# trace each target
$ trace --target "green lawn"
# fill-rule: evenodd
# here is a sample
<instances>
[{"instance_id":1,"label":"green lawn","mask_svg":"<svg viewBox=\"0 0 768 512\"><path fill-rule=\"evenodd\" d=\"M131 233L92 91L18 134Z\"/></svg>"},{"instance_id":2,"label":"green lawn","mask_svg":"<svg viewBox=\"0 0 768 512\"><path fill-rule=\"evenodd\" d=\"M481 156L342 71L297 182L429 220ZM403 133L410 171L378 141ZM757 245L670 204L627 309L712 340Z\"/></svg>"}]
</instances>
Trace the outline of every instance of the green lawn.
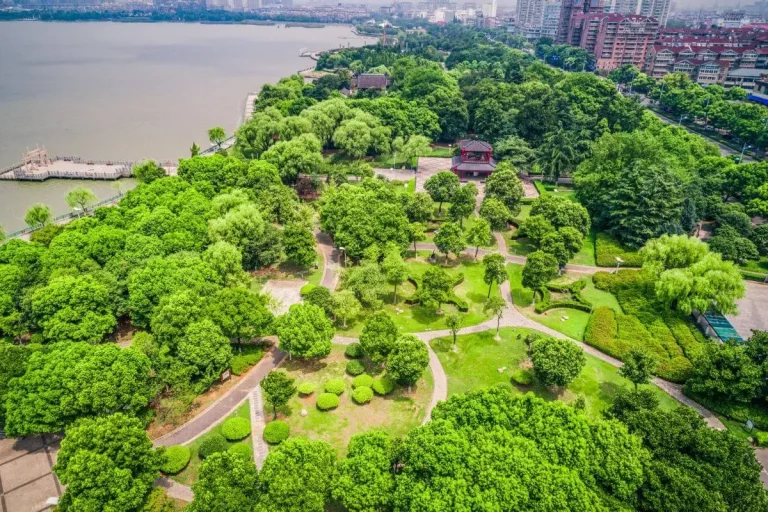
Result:
<instances>
[{"instance_id":1,"label":"green lawn","mask_svg":"<svg viewBox=\"0 0 768 512\"><path fill-rule=\"evenodd\" d=\"M188 445L191 453L190 461L186 468L178 474L170 477L174 480L185 485L190 485L197 481L199 471L202 461L198 454L199 447L205 438L214 434L221 434L221 428L222 422L213 427L209 432L197 438ZM250 420L250 406L247 400L226 418L237 417L242 417ZM252 444L251 435L242 440L229 445L240 444L246 444L250 447Z\"/></svg>"},{"instance_id":2,"label":"green lawn","mask_svg":"<svg viewBox=\"0 0 768 512\"><path fill-rule=\"evenodd\" d=\"M758 260L750 260L740 266L742 269L747 271L765 275L768 274L768 256L765 256Z\"/></svg>"},{"instance_id":3,"label":"green lawn","mask_svg":"<svg viewBox=\"0 0 768 512\"><path fill-rule=\"evenodd\" d=\"M488 287L483 280L484 268L480 259L476 261L469 257L463 256L458 259L451 259L448 267L444 263L444 256L438 255L438 262L450 275L456 276L460 273L464 273L464 281L454 288L455 295L468 301L469 309L466 313L460 313L463 327L477 325L490 317L482 311L488 294ZM413 285L406 283L398 288L398 303L396 308L393 304L393 298L391 294L386 297L383 309L391 316L394 322L402 332L418 332L445 329L445 317L449 313L458 311L455 306L448 304L442 305L443 314L438 314L434 311L419 305L406 305L402 299L415 291ZM371 312L366 310L349 322L346 329L339 329L340 333L350 336L359 336L365 321ZM406 260L410 275L421 276L431 264L422 259L412 259ZM490 293L498 294L498 287L494 284Z\"/></svg>"},{"instance_id":4,"label":"green lawn","mask_svg":"<svg viewBox=\"0 0 768 512\"><path fill-rule=\"evenodd\" d=\"M292 437L300 436L328 442L341 457L345 454L348 442L352 435L371 429L379 429L386 432L394 438L401 437L421 423L431 400L433 385L431 372L428 367L420 380L409 393L407 388L398 386L390 395L383 397L376 395L370 403L363 405L356 405L351 398L353 378L345 373L345 368L348 360L344 354L344 346L334 345L329 356L318 361L294 359L283 363L282 369L297 379L297 383L310 382L315 383L316 391L307 397L295 396L284 409L279 410L278 418L290 423ZM340 398L339 408L329 411L320 411L316 406L317 397L328 380L342 378L347 386ZM370 374L374 374L382 370L374 370L369 362L365 362ZM272 411L267 407L264 414L269 421L272 417ZM307 410L307 416L301 417L302 409Z\"/></svg>"},{"instance_id":5,"label":"green lawn","mask_svg":"<svg viewBox=\"0 0 768 512\"><path fill-rule=\"evenodd\" d=\"M571 259L569 263L580 265L592 266L596 266L595 249L595 245L596 231L592 228L585 238L581 250Z\"/></svg>"},{"instance_id":6,"label":"green lawn","mask_svg":"<svg viewBox=\"0 0 768 512\"><path fill-rule=\"evenodd\" d=\"M431 343L438 356L447 375L449 394L463 393L473 390L496 385L509 389L512 394L521 394L529 391L546 400L558 399L567 402L575 400L578 395L584 396L586 403L586 414L592 418L601 417L603 411L610 405L612 398L621 386L633 386L629 381L618 375L616 368L592 356L587 355L587 363L579 376L565 389L558 393L534 382L530 387L513 384L510 379L512 372L517 369L519 364L527 360L526 346L523 340L516 338L536 331L516 328L502 328L501 333L502 340L498 342L494 340L494 330L458 337L457 352L451 350L451 338L434 339ZM680 404L655 386L647 386L657 394L663 409L671 409Z\"/></svg>"},{"instance_id":7,"label":"green lawn","mask_svg":"<svg viewBox=\"0 0 768 512\"><path fill-rule=\"evenodd\" d=\"M590 313L568 308L557 308L551 309L541 314L535 313L532 307L523 309L524 314L533 320L574 339L582 341L586 327L590 317Z\"/></svg>"},{"instance_id":8,"label":"green lawn","mask_svg":"<svg viewBox=\"0 0 768 512\"><path fill-rule=\"evenodd\" d=\"M532 204L522 204L521 207L520 213L512 219L512 222L518 225L518 226L529 217L532 208Z\"/></svg>"}]
</instances>

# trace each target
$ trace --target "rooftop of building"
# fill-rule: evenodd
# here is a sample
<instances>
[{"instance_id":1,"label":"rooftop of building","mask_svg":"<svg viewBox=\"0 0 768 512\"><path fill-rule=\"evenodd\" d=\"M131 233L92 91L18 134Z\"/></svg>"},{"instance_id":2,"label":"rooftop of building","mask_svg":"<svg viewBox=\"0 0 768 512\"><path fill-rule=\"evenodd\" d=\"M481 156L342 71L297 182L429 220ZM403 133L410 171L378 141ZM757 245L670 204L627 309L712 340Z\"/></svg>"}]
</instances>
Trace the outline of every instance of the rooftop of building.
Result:
<instances>
[{"instance_id":1,"label":"rooftop of building","mask_svg":"<svg viewBox=\"0 0 768 512\"><path fill-rule=\"evenodd\" d=\"M728 74L729 77L760 77L763 75L768 74L768 70L761 69L747 68L739 68L731 71Z\"/></svg>"},{"instance_id":2,"label":"rooftop of building","mask_svg":"<svg viewBox=\"0 0 768 512\"><path fill-rule=\"evenodd\" d=\"M357 88L360 89L385 89L387 85L387 76L384 74L360 73L357 78Z\"/></svg>"},{"instance_id":3,"label":"rooftop of building","mask_svg":"<svg viewBox=\"0 0 768 512\"><path fill-rule=\"evenodd\" d=\"M472 140L468 139L466 140L462 140L459 142L459 146L462 151L487 152L491 152L493 149L491 145L487 142L478 140Z\"/></svg>"}]
</instances>

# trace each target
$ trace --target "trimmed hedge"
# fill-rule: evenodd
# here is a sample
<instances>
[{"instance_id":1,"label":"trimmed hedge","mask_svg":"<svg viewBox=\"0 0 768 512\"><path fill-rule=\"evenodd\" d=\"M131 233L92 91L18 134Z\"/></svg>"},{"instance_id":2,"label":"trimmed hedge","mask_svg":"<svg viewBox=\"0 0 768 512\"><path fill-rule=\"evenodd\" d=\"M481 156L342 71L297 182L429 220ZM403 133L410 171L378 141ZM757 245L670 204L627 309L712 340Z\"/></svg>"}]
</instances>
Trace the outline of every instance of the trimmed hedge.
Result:
<instances>
[{"instance_id":1,"label":"trimmed hedge","mask_svg":"<svg viewBox=\"0 0 768 512\"><path fill-rule=\"evenodd\" d=\"M216 433L211 433L203 439L198 450L199 457L203 459L215 453L226 451L229 446L229 444L223 435Z\"/></svg>"},{"instance_id":2,"label":"trimmed hedge","mask_svg":"<svg viewBox=\"0 0 768 512\"><path fill-rule=\"evenodd\" d=\"M357 376L362 374L366 371L363 363L358 360L352 360L347 363L346 367L346 371L349 375L353 376Z\"/></svg>"},{"instance_id":3,"label":"trimmed hedge","mask_svg":"<svg viewBox=\"0 0 768 512\"><path fill-rule=\"evenodd\" d=\"M160 470L165 474L170 475L174 475L182 471L188 464L191 456L190 449L186 446L177 445L168 447L165 451L166 459Z\"/></svg>"},{"instance_id":4,"label":"trimmed hedge","mask_svg":"<svg viewBox=\"0 0 768 512\"><path fill-rule=\"evenodd\" d=\"M638 267L642 266L642 259L638 251L626 246L606 233L602 232L598 232L596 236L595 245L595 254L597 266L606 267L616 267L617 263L616 258L618 256L623 260L622 267Z\"/></svg>"},{"instance_id":5,"label":"trimmed hedge","mask_svg":"<svg viewBox=\"0 0 768 512\"><path fill-rule=\"evenodd\" d=\"M344 380L340 379L333 379L326 382L323 390L327 393L331 393L336 395L340 395L344 392L345 388L345 384Z\"/></svg>"},{"instance_id":6,"label":"trimmed hedge","mask_svg":"<svg viewBox=\"0 0 768 512\"><path fill-rule=\"evenodd\" d=\"M452 304L458 308L460 312L469 312L469 305L467 301L455 295L453 288L461 284L464 280L464 273L459 273L456 278L445 302L447 304ZM413 285L416 290L412 295L404 297L403 301L407 304L411 305L418 304L417 291L422 282L420 274L419 276L410 276L406 279Z\"/></svg>"},{"instance_id":7,"label":"trimmed hedge","mask_svg":"<svg viewBox=\"0 0 768 512\"><path fill-rule=\"evenodd\" d=\"M374 380L371 376L366 374L362 374L355 378L352 384L353 388L364 387L372 387Z\"/></svg>"},{"instance_id":8,"label":"trimmed hedge","mask_svg":"<svg viewBox=\"0 0 768 512\"><path fill-rule=\"evenodd\" d=\"M339 406L339 398L336 394L332 393L323 393L318 396L316 405L319 410L325 411L329 410L334 409Z\"/></svg>"},{"instance_id":9,"label":"trimmed hedge","mask_svg":"<svg viewBox=\"0 0 768 512\"><path fill-rule=\"evenodd\" d=\"M381 377L374 380L372 386L372 390L377 394L382 396L387 395L393 391L395 387L395 383L392 379L385 375Z\"/></svg>"},{"instance_id":10,"label":"trimmed hedge","mask_svg":"<svg viewBox=\"0 0 768 512\"><path fill-rule=\"evenodd\" d=\"M279 444L290 436L290 427L285 421L276 420L268 423L264 428L263 435L264 440L270 444L274 445Z\"/></svg>"},{"instance_id":11,"label":"trimmed hedge","mask_svg":"<svg viewBox=\"0 0 768 512\"><path fill-rule=\"evenodd\" d=\"M540 314L548 310L556 308L569 308L583 311L588 313L592 311L592 305L581 296L581 291L586 285L586 280L581 279L566 285L559 285L549 284L539 290L542 297L535 307L535 312ZM551 291L571 294L571 298L554 301L551 300Z\"/></svg>"},{"instance_id":12,"label":"trimmed hedge","mask_svg":"<svg viewBox=\"0 0 768 512\"><path fill-rule=\"evenodd\" d=\"M531 385L534 379L534 375L531 370L523 369L518 369L512 373L511 380L517 384L527 386Z\"/></svg>"},{"instance_id":13,"label":"trimmed hedge","mask_svg":"<svg viewBox=\"0 0 768 512\"><path fill-rule=\"evenodd\" d=\"M303 298L310 292L318 286L312 283L308 283L301 287L300 292L300 296Z\"/></svg>"},{"instance_id":14,"label":"trimmed hedge","mask_svg":"<svg viewBox=\"0 0 768 512\"><path fill-rule=\"evenodd\" d=\"M253 455L252 447L248 444L244 443L238 443L229 447L227 451L230 453L241 456L250 461L252 459Z\"/></svg>"},{"instance_id":15,"label":"trimmed hedge","mask_svg":"<svg viewBox=\"0 0 768 512\"><path fill-rule=\"evenodd\" d=\"M297 388L298 394L306 396L311 395L315 391L316 387L315 384L311 382L305 382L300 384Z\"/></svg>"},{"instance_id":16,"label":"trimmed hedge","mask_svg":"<svg viewBox=\"0 0 768 512\"><path fill-rule=\"evenodd\" d=\"M246 372L251 367L260 361L264 354L264 350L260 347L254 347L243 347L243 351L240 353L235 353L232 358L230 365L230 368L233 374L238 376Z\"/></svg>"},{"instance_id":17,"label":"trimmed hedge","mask_svg":"<svg viewBox=\"0 0 768 512\"><path fill-rule=\"evenodd\" d=\"M362 386L357 388L353 391L352 396L353 401L360 405L369 403L372 399L374 394L372 389L368 387Z\"/></svg>"},{"instance_id":18,"label":"trimmed hedge","mask_svg":"<svg viewBox=\"0 0 768 512\"><path fill-rule=\"evenodd\" d=\"M364 356L364 352L360 343L353 343L346 346L345 351L346 356L352 359L358 359Z\"/></svg>"},{"instance_id":19,"label":"trimmed hedge","mask_svg":"<svg viewBox=\"0 0 768 512\"><path fill-rule=\"evenodd\" d=\"M763 447L768 447L768 432L763 432L760 431L756 432L755 436L758 446Z\"/></svg>"},{"instance_id":20,"label":"trimmed hedge","mask_svg":"<svg viewBox=\"0 0 768 512\"><path fill-rule=\"evenodd\" d=\"M221 432L225 439L229 441L239 441L251 434L251 425L248 419L240 417L227 418L222 425Z\"/></svg>"}]
</instances>

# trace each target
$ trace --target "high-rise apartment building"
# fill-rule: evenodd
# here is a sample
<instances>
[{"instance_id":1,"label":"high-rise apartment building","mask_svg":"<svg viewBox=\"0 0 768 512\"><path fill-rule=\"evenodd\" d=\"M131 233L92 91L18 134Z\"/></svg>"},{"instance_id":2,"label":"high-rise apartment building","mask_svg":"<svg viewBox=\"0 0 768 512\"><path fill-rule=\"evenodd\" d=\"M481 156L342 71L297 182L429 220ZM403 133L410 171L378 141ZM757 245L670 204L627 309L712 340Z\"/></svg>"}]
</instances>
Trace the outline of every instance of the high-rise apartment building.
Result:
<instances>
[{"instance_id":1,"label":"high-rise apartment building","mask_svg":"<svg viewBox=\"0 0 768 512\"><path fill-rule=\"evenodd\" d=\"M620 14L636 14L655 18L659 23L660 27L664 27L668 19L670 7L670 0L611 0L610 12Z\"/></svg>"},{"instance_id":2,"label":"high-rise apartment building","mask_svg":"<svg viewBox=\"0 0 768 512\"><path fill-rule=\"evenodd\" d=\"M562 6L560 10L559 26L557 32L556 42L560 44L565 44L569 43L568 32L573 19L578 15L589 13L594 13L607 12L607 9L610 9L610 4L606 5L600 0L562 0Z\"/></svg>"},{"instance_id":3,"label":"high-rise apartment building","mask_svg":"<svg viewBox=\"0 0 768 512\"><path fill-rule=\"evenodd\" d=\"M562 0L518 0L516 23L519 33L530 39L536 39L542 37L548 37L556 40L558 34L561 11L563 5Z\"/></svg>"},{"instance_id":4,"label":"high-rise apartment building","mask_svg":"<svg viewBox=\"0 0 768 512\"><path fill-rule=\"evenodd\" d=\"M482 5L482 14L484 18L493 18L497 17L497 0L492 0L492 2L484 3Z\"/></svg>"},{"instance_id":5,"label":"high-rise apartment building","mask_svg":"<svg viewBox=\"0 0 768 512\"><path fill-rule=\"evenodd\" d=\"M574 46L578 46L595 56L597 70L611 70L626 64L632 64L641 68L645 61L647 51L651 48L659 33L659 24L657 20L651 17L631 14L627 15L612 13L588 13L574 16L569 27L567 42Z\"/></svg>"}]
</instances>

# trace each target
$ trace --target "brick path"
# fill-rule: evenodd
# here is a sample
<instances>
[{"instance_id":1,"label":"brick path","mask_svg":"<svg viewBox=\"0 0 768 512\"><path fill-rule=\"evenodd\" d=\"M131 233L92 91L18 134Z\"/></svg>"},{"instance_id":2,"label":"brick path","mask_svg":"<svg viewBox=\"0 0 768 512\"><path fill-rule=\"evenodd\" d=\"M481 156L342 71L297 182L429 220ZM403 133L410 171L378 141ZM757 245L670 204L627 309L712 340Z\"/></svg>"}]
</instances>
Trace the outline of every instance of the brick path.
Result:
<instances>
[{"instance_id":1,"label":"brick path","mask_svg":"<svg viewBox=\"0 0 768 512\"><path fill-rule=\"evenodd\" d=\"M39 512L51 510L51 506L46 503L49 498L59 498L63 492L63 488L52 470L59 448L60 436L45 435L25 438L0 440L0 506L3 512Z\"/></svg>"},{"instance_id":2,"label":"brick path","mask_svg":"<svg viewBox=\"0 0 768 512\"><path fill-rule=\"evenodd\" d=\"M263 433L265 426L265 420L264 415L262 394L260 386L256 386L249 395L250 405L252 432L253 460L260 470L269 451L267 443L263 438Z\"/></svg>"}]
</instances>

